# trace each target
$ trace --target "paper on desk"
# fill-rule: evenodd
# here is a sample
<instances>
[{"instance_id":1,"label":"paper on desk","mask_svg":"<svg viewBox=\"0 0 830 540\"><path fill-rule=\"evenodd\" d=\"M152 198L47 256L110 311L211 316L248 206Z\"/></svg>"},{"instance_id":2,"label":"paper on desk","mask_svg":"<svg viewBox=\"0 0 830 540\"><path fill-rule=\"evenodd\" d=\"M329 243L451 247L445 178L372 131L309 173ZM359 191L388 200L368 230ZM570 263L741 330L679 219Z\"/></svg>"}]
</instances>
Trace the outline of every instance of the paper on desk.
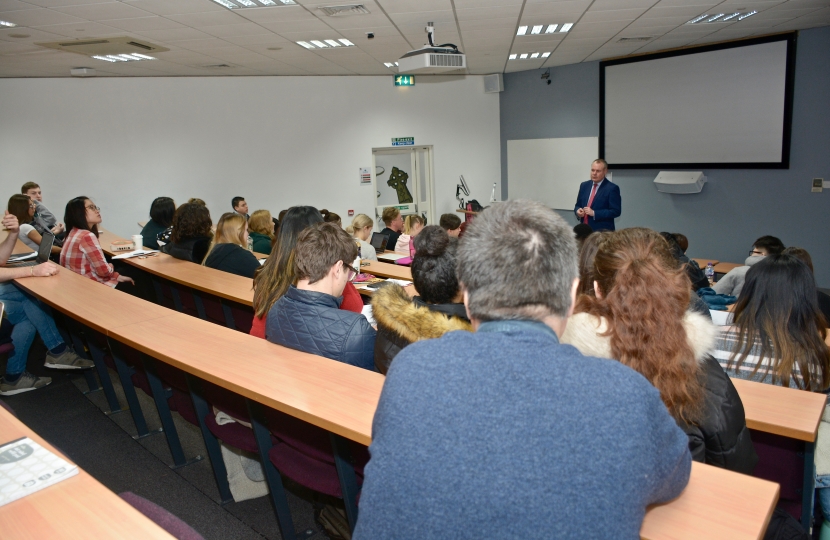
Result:
<instances>
[{"instance_id":1,"label":"paper on desk","mask_svg":"<svg viewBox=\"0 0 830 540\"><path fill-rule=\"evenodd\" d=\"M392 280L391 278L386 281L390 282L395 283L401 286L401 287L405 287L410 285L414 282L405 280L393 279Z\"/></svg>"},{"instance_id":2,"label":"paper on desk","mask_svg":"<svg viewBox=\"0 0 830 540\"><path fill-rule=\"evenodd\" d=\"M379 255L378 254L378 258L382 258L390 260L396 260L402 258L408 257L411 255L407 254L391 253L386 252Z\"/></svg>"},{"instance_id":3,"label":"paper on desk","mask_svg":"<svg viewBox=\"0 0 830 540\"><path fill-rule=\"evenodd\" d=\"M24 254L10 256L7 260L7 262L18 262L36 258L38 254L37 252L28 253Z\"/></svg>"},{"instance_id":4,"label":"paper on desk","mask_svg":"<svg viewBox=\"0 0 830 540\"><path fill-rule=\"evenodd\" d=\"M732 324L733 320L733 313L728 311L724 311L714 310L710 309L713 324L717 326L727 326Z\"/></svg>"},{"instance_id":5,"label":"paper on desk","mask_svg":"<svg viewBox=\"0 0 830 540\"><path fill-rule=\"evenodd\" d=\"M373 316L373 310L371 304L363 305L362 311L362 315L364 315L368 321L371 326L376 326L376 322Z\"/></svg>"},{"instance_id":6,"label":"paper on desk","mask_svg":"<svg viewBox=\"0 0 830 540\"><path fill-rule=\"evenodd\" d=\"M131 251L116 255L111 258L114 260L116 260L132 258L138 256L147 255L155 253L158 253L158 250L134 250L136 251Z\"/></svg>"},{"instance_id":7,"label":"paper on desk","mask_svg":"<svg viewBox=\"0 0 830 540\"><path fill-rule=\"evenodd\" d=\"M0 507L32 493L50 486L65 479L78 474L78 467L43 447L28 437L25 437L0 446Z\"/></svg>"}]
</instances>

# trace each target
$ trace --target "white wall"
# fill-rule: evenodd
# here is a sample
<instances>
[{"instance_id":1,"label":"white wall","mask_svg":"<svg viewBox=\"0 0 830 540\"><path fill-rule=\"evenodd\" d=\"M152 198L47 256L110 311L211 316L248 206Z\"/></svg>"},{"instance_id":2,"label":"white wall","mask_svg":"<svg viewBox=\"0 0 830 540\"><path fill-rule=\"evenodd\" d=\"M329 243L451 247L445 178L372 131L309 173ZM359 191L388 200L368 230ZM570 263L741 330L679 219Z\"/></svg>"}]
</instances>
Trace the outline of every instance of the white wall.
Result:
<instances>
[{"instance_id":1,"label":"white wall","mask_svg":"<svg viewBox=\"0 0 830 540\"><path fill-rule=\"evenodd\" d=\"M207 202L214 220L230 208L230 199L237 194L246 197L251 211L264 207L275 213L292 205L307 204L337 212L348 223L347 209L373 216L372 186L359 185L358 168L371 166L371 147L390 147L392 137L414 136L417 145L434 145L436 215L455 210L455 184L463 173L476 199L487 202L493 182L500 182L499 94L484 94L482 77L418 77L415 87L395 89L389 77L332 77L0 79L0 165L4 202L26 181L36 181L44 190L44 203L60 217L67 199L84 194L103 208L104 227L124 236L138 232L136 222L146 220L151 201L158 196L172 196L179 205L190 197L200 197Z\"/></svg>"}]
</instances>

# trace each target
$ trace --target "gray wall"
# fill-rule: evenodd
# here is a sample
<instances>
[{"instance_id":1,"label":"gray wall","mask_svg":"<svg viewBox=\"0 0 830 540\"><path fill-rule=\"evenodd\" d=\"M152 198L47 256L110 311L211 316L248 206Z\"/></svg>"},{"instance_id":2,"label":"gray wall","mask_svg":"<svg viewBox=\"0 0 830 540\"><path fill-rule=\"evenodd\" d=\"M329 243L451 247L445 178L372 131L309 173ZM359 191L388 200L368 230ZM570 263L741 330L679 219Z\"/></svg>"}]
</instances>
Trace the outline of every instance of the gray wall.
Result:
<instances>
[{"instance_id":1,"label":"gray wall","mask_svg":"<svg viewBox=\"0 0 830 540\"><path fill-rule=\"evenodd\" d=\"M830 287L830 190L815 194L810 192L811 179L818 176L830 182L830 53L830 26L800 32L798 36L790 165L789 170L704 169L708 182L701 194L680 196L658 193L652 184L658 170L621 170L613 172L613 180L622 188L623 212L616 227L643 226L687 234L690 242L689 256L707 257L739 263L745 259L754 239L765 234L777 235L786 245L801 246L812 255L819 287ZM510 196L507 175L507 140L520 139L599 136L599 62L592 62L551 68L551 85L540 79L541 70L505 74L505 90L500 97L502 191L506 198ZM585 163L585 177L573 181L587 180L590 164ZM571 223L577 223L572 214L564 213Z\"/></svg>"}]
</instances>

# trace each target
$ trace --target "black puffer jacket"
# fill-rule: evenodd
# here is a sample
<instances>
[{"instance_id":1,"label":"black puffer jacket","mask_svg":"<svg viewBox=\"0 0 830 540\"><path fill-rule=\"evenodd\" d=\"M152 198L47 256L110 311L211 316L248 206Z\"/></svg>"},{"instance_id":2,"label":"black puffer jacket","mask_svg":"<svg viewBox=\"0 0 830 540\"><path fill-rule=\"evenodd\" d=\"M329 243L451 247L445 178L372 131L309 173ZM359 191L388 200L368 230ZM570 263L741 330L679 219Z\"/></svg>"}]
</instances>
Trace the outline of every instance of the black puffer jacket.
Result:
<instances>
[{"instance_id":1,"label":"black puffer jacket","mask_svg":"<svg viewBox=\"0 0 830 540\"><path fill-rule=\"evenodd\" d=\"M411 299L403 288L396 284L391 284L380 288L372 297L373 315L377 323L378 334L375 342L374 353L375 366L380 372L385 374L395 356L405 347L415 341L437 338L450 331L457 330L471 331L472 327L467 319L463 304L444 304L438 305L426 304L418 297Z\"/></svg>"},{"instance_id":2,"label":"black puffer jacket","mask_svg":"<svg viewBox=\"0 0 830 540\"><path fill-rule=\"evenodd\" d=\"M707 353L714 347L716 328L700 314L687 312L684 321L688 341L699 363L705 392L705 400L703 417L699 424L691 426L681 425L689 438L689 447L694 460L734 471L748 474L752 471L758 459L751 441L741 400L731 381L718 363ZM609 337L601 335L607 331L606 322L586 313L579 313L569 319L561 341L572 345L586 355L612 359Z\"/></svg>"},{"instance_id":3,"label":"black puffer jacket","mask_svg":"<svg viewBox=\"0 0 830 540\"><path fill-rule=\"evenodd\" d=\"M210 245L211 237L196 237L177 243L167 243L161 247L161 251L176 258L200 264L204 258Z\"/></svg>"}]
</instances>

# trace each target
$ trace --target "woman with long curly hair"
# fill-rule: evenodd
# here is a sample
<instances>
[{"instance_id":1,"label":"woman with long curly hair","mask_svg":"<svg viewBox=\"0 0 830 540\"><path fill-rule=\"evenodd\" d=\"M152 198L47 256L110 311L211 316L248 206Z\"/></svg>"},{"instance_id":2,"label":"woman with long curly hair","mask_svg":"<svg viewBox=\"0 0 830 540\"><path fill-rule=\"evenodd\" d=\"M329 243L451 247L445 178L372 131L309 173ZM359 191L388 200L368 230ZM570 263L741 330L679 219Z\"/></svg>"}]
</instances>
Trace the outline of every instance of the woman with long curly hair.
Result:
<instances>
[{"instance_id":1,"label":"woman with long curly hair","mask_svg":"<svg viewBox=\"0 0 830 540\"><path fill-rule=\"evenodd\" d=\"M594 295L581 295L577 301L574 315L569 321L561 342L573 344L584 354L617 360L640 373L658 389L669 412L689 437L690 449L695 460L744 473L751 472L757 459L746 425L742 403L733 385L718 363L708 353L714 346L716 330L703 316L688 311L691 288L687 275L676 263L665 240L656 232L643 228L632 228L602 235L598 243L592 272Z\"/></svg>"},{"instance_id":2,"label":"woman with long curly hair","mask_svg":"<svg viewBox=\"0 0 830 540\"><path fill-rule=\"evenodd\" d=\"M212 223L209 211L206 206L200 204L188 202L180 206L174 214L169 242L161 246L161 251L174 257L199 264L203 261L210 245L212 237Z\"/></svg>"}]
</instances>

